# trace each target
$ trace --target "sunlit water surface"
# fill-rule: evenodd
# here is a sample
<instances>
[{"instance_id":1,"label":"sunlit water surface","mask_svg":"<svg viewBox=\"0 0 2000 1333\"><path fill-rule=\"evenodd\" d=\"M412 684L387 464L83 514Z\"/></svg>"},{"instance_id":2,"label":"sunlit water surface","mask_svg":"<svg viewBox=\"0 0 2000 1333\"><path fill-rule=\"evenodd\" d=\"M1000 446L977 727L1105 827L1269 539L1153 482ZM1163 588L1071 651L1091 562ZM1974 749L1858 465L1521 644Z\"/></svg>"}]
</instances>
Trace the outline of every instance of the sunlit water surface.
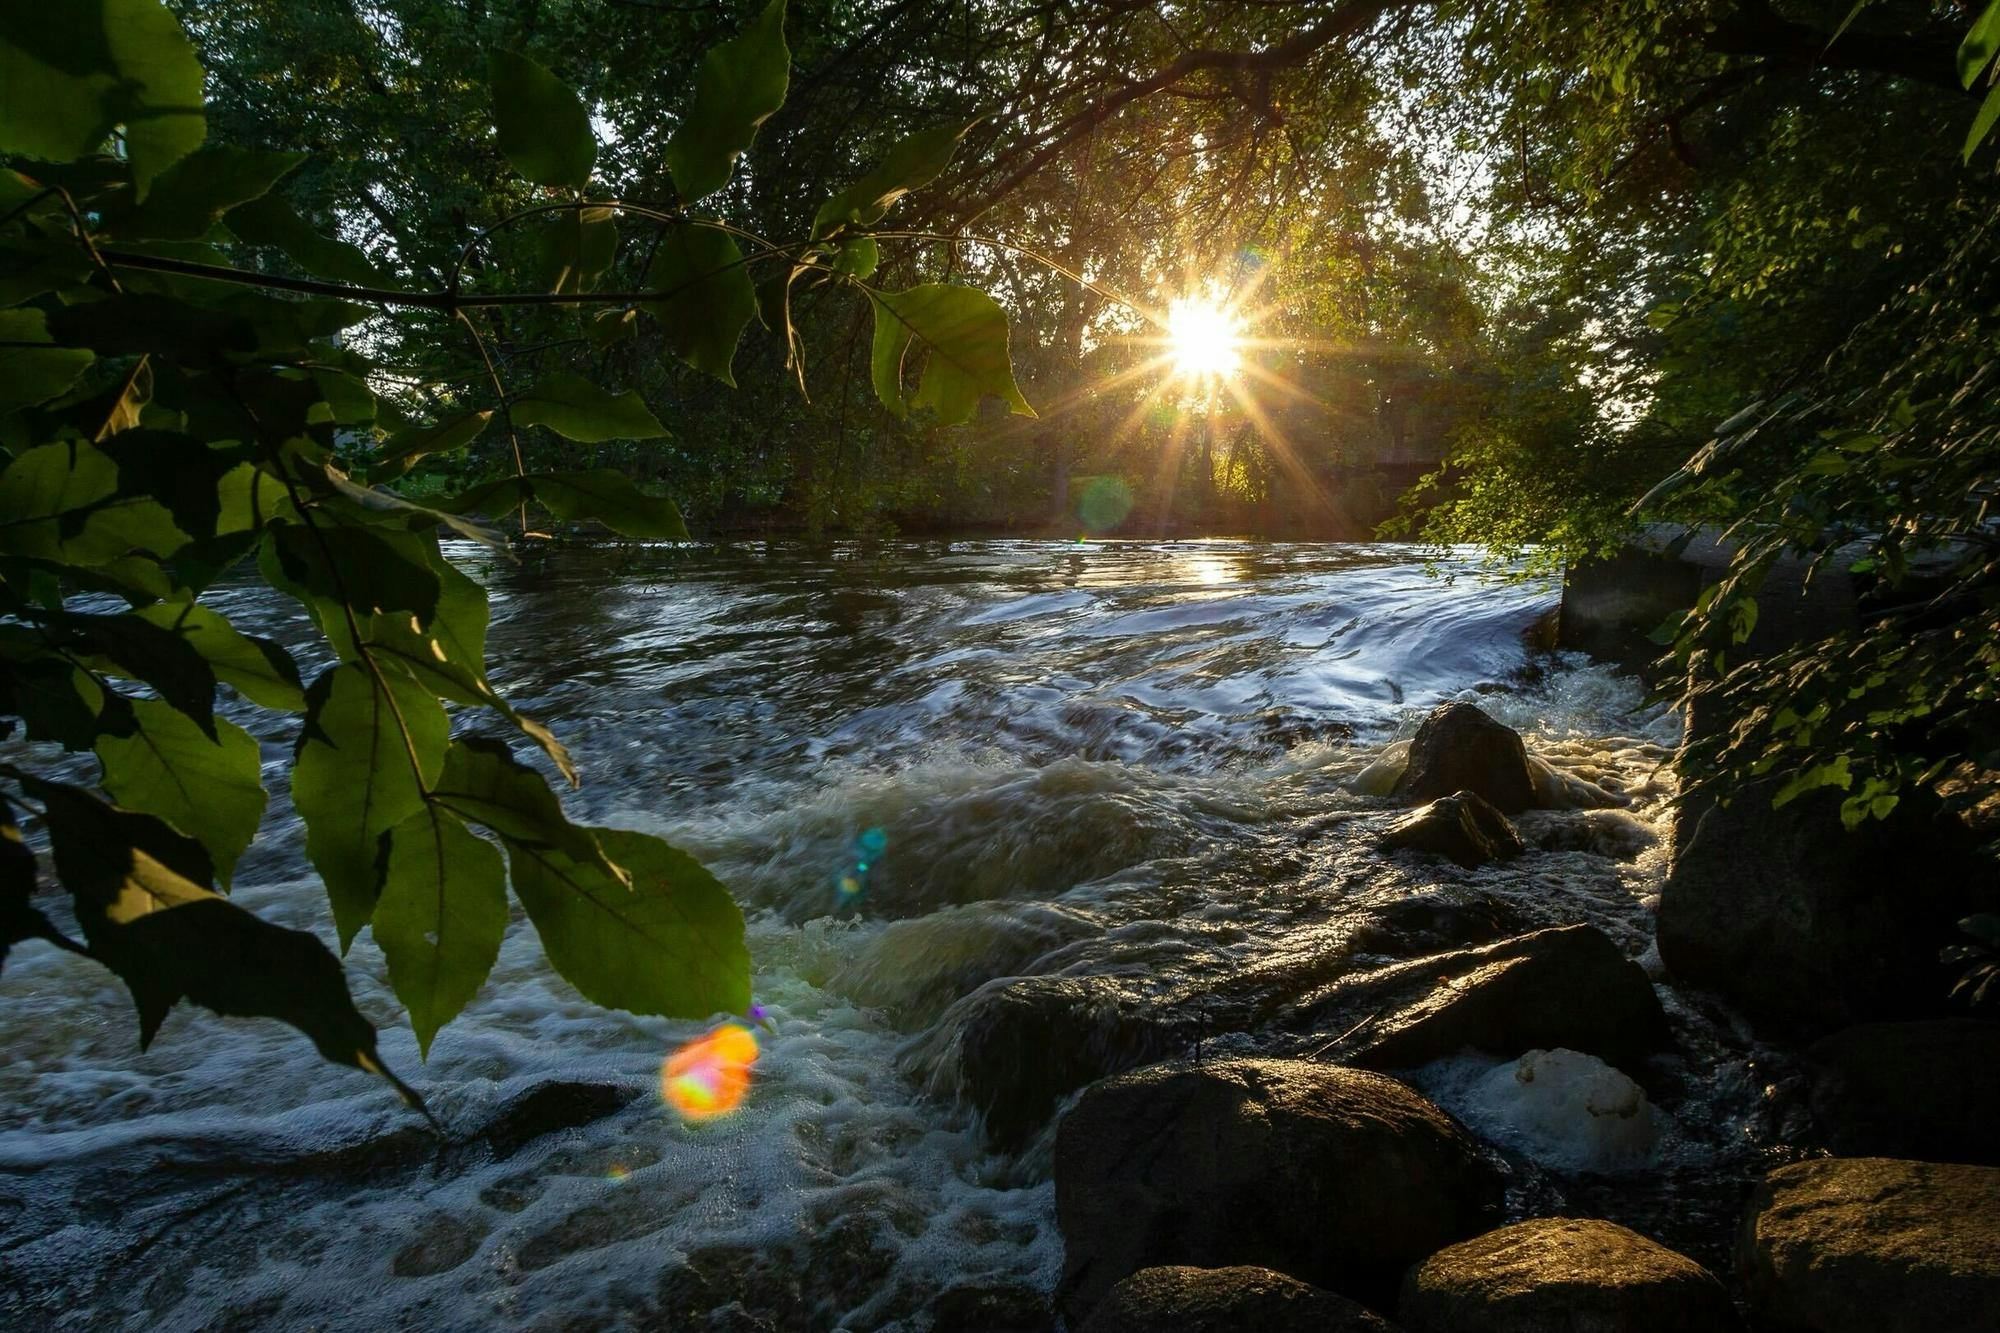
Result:
<instances>
[{"instance_id":1,"label":"sunlit water surface","mask_svg":"<svg viewBox=\"0 0 2000 1333\"><path fill-rule=\"evenodd\" d=\"M16 952L0 985L0 1315L19 1327L930 1327L972 1288L1046 1290L1061 1268L1045 1137L1017 1156L992 1153L952 1093L950 1003L996 977L1066 971L1121 974L1162 999L1310 940L1384 898L1459 883L1515 904L1529 924L1592 920L1644 957L1676 719L1607 669L1536 654L1523 638L1557 599L1546 582L1486 582L1466 563L1437 578L1402 548L1208 543L1162 545L985 541L864 550L616 548L554 551L522 567L460 552L493 593L495 682L564 736L586 772L577 814L664 833L704 857L744 904L768 1030L742 1107L695 1124L660 1098L661 1059L707 1027L596 1010L550 972L518 911L486 988L420 1063L376 949L364 935L346 961L360 1005L384 1029L384 1056L420 1087L456 1140L439 1150L386 1087L324 1063L289 1029L178 1010L142 1056L128 999L106 973L36 944ZM1430 706L1447 697L1475 697L1554 764L1631 800L1541 839L1555 849L1476 872L1373 850L1388 805L1349 784ZM1522 1171L1515 1205L1650 1209L1662 1230L1706 1206L1698 1184L1756 1149L1759 1074L1723 1030L1670 995L1687 1067L1658 1173L1644 1186ZM333 935L281 785L293 722L259 718L274 801L258 847L239 869L236 900L278 922ZM633 1096L618 1112L503 1150L473 1137L503 1105L552 1080ZM216 598L243 628L303 644L301 619L248 588ZM1220 1033L1218 1048L1298 1050L1298 1040ZM879 847L858 895L838 879Z\"/></svg>"}]
</instances>

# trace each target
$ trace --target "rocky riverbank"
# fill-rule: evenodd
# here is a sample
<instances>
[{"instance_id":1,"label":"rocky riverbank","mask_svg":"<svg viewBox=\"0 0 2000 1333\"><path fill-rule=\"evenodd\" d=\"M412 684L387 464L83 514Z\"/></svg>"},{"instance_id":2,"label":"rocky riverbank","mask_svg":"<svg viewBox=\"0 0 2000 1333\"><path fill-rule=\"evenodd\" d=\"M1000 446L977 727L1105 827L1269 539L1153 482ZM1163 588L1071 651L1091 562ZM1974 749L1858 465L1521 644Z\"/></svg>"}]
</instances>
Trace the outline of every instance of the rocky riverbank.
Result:
<instances>
[{"instance_id":1,"label":"rocky riverbank","mask_svg":"<svg viewBox=\"0 0 2000 1333\"><path fill-rule=\"evenodd\" d=\"M1466 945L1368 970L1328 957L1219 983L1233 1027L1298 1032L1301 1055L1157 1059L1189 1038L1187 1021L1115 1005L1085 982L999 989L965 1033L964 1086L999 1135L1027 1143L1054 1106L1077 1093L1055 1121L1053 1168L1066 1267L1049 1312L1016 1315L1020 1327L1084 1330L1408 1329L1420 1333L1555 1333L1559 1330L1975 1330L2000 1327L2000 1178L1992 1129L2000 1024L1942 1016L1845 1027L1800 1050L1794 1072L1766 1094L1799 1104L1780 1151L1736 1189L1741 1206L1716 1211L1698 1261L1630 1227L1584 1214L1594 1188L1647 1157L1660 1113L1647 1094L1670 1079L1678 1029L1646 971L1603 931L1585 923L1518 934L1465 903L1427 914L1407 939ZM1383 848L1469 867L1524 856L1528 843L1512 820L1547 810L1615 809L1621 795L1539 761L1516 734L1468 702L1438 707L1403 750L1357 778L1412 808L1380 833ZM1737 846L1733 900L1712 893L1731 872L1683 836L1659 909L1670 982L1676 957L1710 957L1669 938L1669 925L1699 914L1711 935L1760 931L1768 956L1740 958L1736 976L1692 969L1727 1000L1693 1000L1799 1038L1808 1017L1871 1017L1865 989L1810 993L1810 969L1853 948L1854 923L1831 922L1788 938L1763 918L1816 907L1808 872L1838 862L1837 844L1801 865L1784 850L1798 829L1771 820L1767 847ZM1579 1148L1567 1189L1548 1190L1512 1143L1482 1138L1407 1080L1468 1051L1515 1062L1495 1070L1536 1129ZM1877 921L1872 949L1885 958L1904 953L1923 921ZM1039 1066L1007 1058L1048 1042L1061 1054ZM1788 984L1804 990L1790 1006L1759 1003ZM1738 838L1754 837L1755 810L1740 817Z\"/></svg>"}]
</instances>

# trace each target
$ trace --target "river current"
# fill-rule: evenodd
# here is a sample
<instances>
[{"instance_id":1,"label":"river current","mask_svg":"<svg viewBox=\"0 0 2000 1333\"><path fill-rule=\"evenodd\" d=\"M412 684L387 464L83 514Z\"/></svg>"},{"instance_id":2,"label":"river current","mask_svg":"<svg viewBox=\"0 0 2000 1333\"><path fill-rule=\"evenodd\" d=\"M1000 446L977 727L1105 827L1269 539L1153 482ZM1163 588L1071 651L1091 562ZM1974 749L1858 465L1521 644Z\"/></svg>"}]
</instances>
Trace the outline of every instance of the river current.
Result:
<instances>
[{"instance_id":1,"label":"river current","mask_svg":"<svg viewBox=\"0 0 2000 1333\"><path fill-rule=\"evenodd\" d=\"M710 864L743 904L767 1034L743 1109L707 1124L682 1122L656 1093L662 1057L705 1027L597 1010L551 973L518 910L486 988L422 1061L365 934L346 959L358 1003L383 1030L383 1052L458 1137L440 1147L379 1080L322 1062L289 1028L178 1009L143 1056L127 996L106 972L38 944L19 949L0 978L0 1313L12 1328L966 1328L1054 1283L1061 1266L1046 1133L1016 1153L991 1151L954 1082L955 1002L1002 977L1104 975L1160 1004L1338 933L1390 900L1437 889L1475 889L1527 926L1592 921L1648 966L1678 719L1610 669L1536 649L1533 632L1557 602L1551 583L1486 579L1469 558L1428 568L1406 548L1220 542L1071 544L997 540L818 550L782 546L558 548L517 566L473 550L456 552L492 592L494 682L565 738L585 775L574 813L669 836ZM1478 1060L1421 1071L1419 1082L1514 1156L1517 1210L1564 1204L1690 1228L1772 1138L1768 1075L1721 1018L1667 992L1682 1054L1652 1081L1666 1131L1642 1183L1577 1173L1481 1124ZM1527 858L1474 871L1373 847L1389 809L1369 775L1435 702L1468 697L1521 732L1557 773L1616 795L1623 807L1526 815ZM236 901L280 923L333 935L281 786L295 720L245 715L263 743L273 802L259 843L237 870ZM559 1132L505 1143L473 1132L546 1085L611 1092L612 1113L573 1115ZM267 593L243 587L211 599L244 629L303 644L303 621ZM1255 1031L1215 1033L1216 1049L1304 1051ZM873 859L858 896L838 887L859 849Z\"/></svg>"}]
</instances>

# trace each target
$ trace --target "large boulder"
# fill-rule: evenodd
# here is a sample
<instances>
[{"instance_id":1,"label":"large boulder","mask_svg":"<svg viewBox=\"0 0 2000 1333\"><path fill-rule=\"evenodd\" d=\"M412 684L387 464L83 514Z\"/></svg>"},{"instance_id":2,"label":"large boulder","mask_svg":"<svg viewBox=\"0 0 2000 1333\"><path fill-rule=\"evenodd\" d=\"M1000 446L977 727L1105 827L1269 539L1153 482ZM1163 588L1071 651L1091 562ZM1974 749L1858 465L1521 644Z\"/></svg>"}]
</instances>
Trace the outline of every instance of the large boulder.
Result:
<instances>
[{"instance_id":1,"label":"large boulder","mask_svg":"<svg viewBox=\"0 0 2000 1333\"><path fill-rule=\"evenodd\" d=\"M1600 1220L1536 1219L1509 1226L1440 1251L1410 1273L1405 1283L1397 1317L1413 1333L1715 1333L1738 1326L1735 1312L1724 1286L1701 1265L1624 1227Z\"/></svg>"},{"instance_id":2,"label":"large boulder","mask_svg":"<svg viewBox=\"0 0 2000 1333\"><path fill-rule=\"evenodd\" d=\"M1513 814L1535 805L1535 778L1523 743L1517 734L1471 703L1452 701L1439 705L1424 719L1410 745L1407 764L1392 793L1410 804L1426 803L1464 791L1475 792L1504 813Z\"/></svg>"},{"instance_id":3,"label":"large boulder","mask_svg":"<svg viewBox=\"0 0 2000 1333\"><path fill-rule=\"evenodd\" d=\"M904 1052L904 1071L924 1078L934 1093L959 1099L978 1112L989 1144L1010 1152L1024 1147L1047 1123L1064 1097L1094 1080L1180 1053L1196 1038L1192 1017L1163 1013L1154 1006L1135 1005L1111 978L1046 976L1007 979L988 984L950 1007L932 1032Z\"/></svg>"},{"instance_id":4,"label":"large boulder","mask_svg":"<svg viewBox=\"0 0 2000 1333\"><path fill-rule=\"evenodd\" d=\"M1527 850L1519 834L1504 815L1477 792L1463 791L1442 797L1392 823L1383 833L1379 844L1386 850L1414 850L1442 856L1469 870L1495 860L1517 857Z\"/></svg>"},{"instance_id":5,"label":"large boulder","mask_svg":"<svg viewBox=\"0 0 2000 1333\"><path fill-rule=\"evenodd\" d=\"M1821 1040L1807 1051L1814 1075L1811 1102L1815 1120L1832 1150L1840 1155L1869 1155L2000 1166L2000 1022L1960 1019L1858 1025Z\"/></svg>"},{"instance_id":6,"label":"large boulder","mask_svg":"<svg viewBox=\"0 0 2000 1333\"><path fill-rule=\"evenodd\" d=\"M1513 1056L1531 1049L1565 1048L1594 1055L1624 1069L1633 1069L1669 1041L1668 1025L1657 995L1643 970L1595 926L1579 925L1543 930L1480 948L1435 956L1388 968L1345 994L1345 1007L1364 1007L1377 995L1383 1002L1364 1031L1367 1041L1354 1063L1373 1069L1411 1068L1466 1048Z\"/></svg>"},{"instance_id":7,"label":"large boulder","mask_svg":"<svg viewBox=\"0 0 2000 1333\"><path fill-rule=\"evenodd\" d=\"M1756 1312L1774 1326L1820 1333L1991 1333L2000 1320L2000 1168L1879 1158L1834 1158L1799 1163L1772 1171L1753 1196L1740 1241L1739 1267Z\"/></svg>"},{"instance_id":8,"label":"large boulder","mask_svg":"<svg viewBox=\"0 0 2000 1333\"><path fill-rule=\"evenodd\" d=\"M1087 1315L1118 1281L1144 1268L1180 1264L1214 1267L1248 1264L1269 1267L1362 1301L1386 1301L1407 1265L1486 1227L1501 1202L1502 1179L1461 1124L1405 1084L1382 1075L1299 1060L1250 1059L1204 1064L1175 1063L1137 1070L1091 1087L1059 1123L1054 1160L1057 1212L1067 1254L1059 1301L1072 1323Z\"/></svg>"},{"instance_id":9,"label":"large boulder","mask_svg":"<svg viewBox=\"0 0 2000 1333\"><path fill-rule=\"evenodd\" d=\"M1938 951L1956 937L1955 921L1993 902L2000 885L1993 861L1979 855L1965 827L1912 797L1888 821L1870 821L1850 833L1839 820L1840 792L1820 790L1773 809L1773 784L1759 783L1737 790L1726 807L1705 794L1691 798L1679 815L1656 921L1660 954L1667 968L1682 982L1718 993L1759 1025L1784 1030L1822 1030L1862 1022L1938 1016L1953 980ZM1720 725L1705 715L1714 704L1697 702L1690 717L1691 738Z\"/></svg>"},{"instance_id":10,"label":"large boulder","mask_svg":"<svg viewBox=\"0 0 2000 1333\"><path fill-rule=\"evenodd\" d=\"M1357 1303L1266 1268L1247 1266L1207 1269L1179 1265L1144 1269L1115 1285L1080 1328L1079 1333L1305 1333L1395 1333L1392 1324Z\"/></svg>"}]
</instances>

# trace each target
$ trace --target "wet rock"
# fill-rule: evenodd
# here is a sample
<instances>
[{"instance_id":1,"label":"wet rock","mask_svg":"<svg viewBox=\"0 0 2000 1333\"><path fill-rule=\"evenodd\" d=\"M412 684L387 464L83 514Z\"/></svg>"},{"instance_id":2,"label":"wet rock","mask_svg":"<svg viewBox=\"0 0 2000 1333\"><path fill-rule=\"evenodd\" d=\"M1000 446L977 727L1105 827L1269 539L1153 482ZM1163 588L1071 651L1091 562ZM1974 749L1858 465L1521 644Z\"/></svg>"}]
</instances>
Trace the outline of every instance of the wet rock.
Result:
<instances>
[{"instance_id":1,"label":"wet rock","mask_svg":"<svg viewBox=\"0 0 2000 1333\"><path fill-rule=\"evenodd\" d=\"M2000 1166L2000 1022L1960 1019L1857 1025L1820 1041L1807 1052L1814 1074L1811 1102L1814 1118L1832 1150L1842 1155L1881 1156Z\"/></svg>"},{"instance_id":2,"label":"wet rock","mask_svg":"<svg viewBox=\"0 0 2000 1333\"><path fill-rule=\"evenodd\" d=\"M931 1333L1053 1333L1055 1324L1046 1293L1032 1288L1005 1284L956 1286L941 1293L932 1303Z\"/></svg>"},{"instance_id":3,"label":"wet rock","mask_svg":"<svg viewBox=\"0 0 2000 1333\"><path fill-rule=\"evenodd\" d=\"M1520 856L1526 848L1512 824L1493 805L1473 791L1463 791L1437 799L1391 824L1379 842L1385 850L1413 850L1442 856L1469 870L1492 861Z\"/></svg>"},{"instance_id":4,"label":"wet rock","mask_svg":"<svg viewBox=\"0 0 2000 1333\"><path fill-rule=\"evenodd\" d=\"M639 1089L627 1085L553 1078L506 1099L470 1138L489 1147L496 1159L505 1159L543 1135L592 1123L616 1113L638 1097Z\"/></svg>"},{"instance_id":5,"label":"wet rock","mask_svg":"<svg viewBox=\"0 0 2000 1333\"><path fill-rule=\"evenodd\" d=\"M1480 948L1418 960L1387 969L1346 994L1344 1003L1353 1008L1375 995L1382 996L1384 1016L1368 1025L1366 1045L1353 1062L1374 1069L1411 1068L1467 1048L1503 1055L1561 1047L1594 1055L1629 1071L1668 1042L1669 1033L1663 1009L1644 971L1595 926L1578 925L1539 931ZM1420 997L1396 1007L1397 997L1415 986Z\"/></svg>"},{"instance_id":6,"label":"wet rock","mask_svg":"<svg viewBox=\"0 0 2000 1333\"><path fill-rule=\"evenodd\" d=\"M1191 1333L1391 1333L1395 1326L1357 1303L1266 1268L1243 1266L1209 1269L1180 1266L1147 1268L1119 1282L1097 1306L1078 1333L1158 1333L1162 1330Z\"/></svg>"},{"instance_id":7,"label":"wet rock","mask_svg":"<svg viewBox=\"0 0 2000 1333\"><path fill-rule=\"evenodd\" d=\"M1089 1088L1059 1124L1054 1166L1058 1220L1067 1253L1058 1302L1071 1322L1086 1316L1118 1281L1146 1267L1182 1264L1216 1267L1247 1264L1269 1267L1356 1299L1386 1299L1409 1264L1483 1228L1501 1200L1500 1177L1462 1125L1406 1085L1386 1076L1299 1060L1252 1059L1196 1065L1178 1062L1131 1072Z\"/></svg>"},{"instance_id":8,"label":"wet rock","mask_svg":"<svg viewBox=\"0 0 2000 1333\"><path fill-rule=\"evenodd\" d=\"M424 1222L413 1239L398 1252L391 1263L391 1273L399 1277L422 1277L448 1271L463 1264L477 1252L487 1228L447 1214L435 1214Z\"/></svg>"},{"instance_id":9,"label":"wet rock","mask_svg":"<svg viewBox=\"0 0 2000 1333\"><path fill-rule=\"evenodd\" d=\"M985 987L949 1010L939 1026L955 1035L956 1048L938 1066L942 1080L956 1079L955 1092L981 1115L988 1141L1002 1150L1018 1150L1046 1124L1063 1098L1091 1081L1179 1052L1193 1032L1182 1035L1176 1022L1132 1011L1106 979L1090 977L1033 977L1008 980Z\"/></svg>"},{"instance_id":10,"label":"wet rock","mask_svg":"<svg viewBox=\"0 0 2000 1333\"><path fill-rule=\"evenodd\" d=\"M990 902L940 910L928 916L891 923L834 971L828 987L868 1006L882 1009L901 1022L930 1020L956 1000L994 978L1018 976L1030 971L1035 960L1064 944L1102 929L1101 924L1086 914L1051 905Z\"/></svg>"},{"instance_id":11,"label":"wet rock","mask_svg":"<svg viewBox=\"0 0 2000 1333\"><path fill-rule=\"evenodd\" d=\"M1463 791L1474 792L1508 815L1535 805L1535 779L1522 741L1515 732L1470 703L1454 701L1437 706L1423 721L1410 746L1407 765L1392 794L1410 804L1428 802Z\"/></svg>"},{"instance_id":12,"label":"wet rock","mask_svg":"<svg viewBox=\"0 0 2000 1333\"><path fill-rule=\"evenodd\" d=\"M2000 1168L1879 1158L1838 1158L1798 1163L1770 1173L1751 1200L1739 1247L1739 1265L1755 1311L1774 1326L1823 1333L1968 1333L1994 1329L2000 1299Z\"/></svg>"},{"instance_id":13,"label":"wet rock","mask_svg":"<svg viewBox=\"0 0 2000 1333\"><path fill-rule=\"evenodd\" d=\"M1718 1333L1739 1325L1723 1284L1701 1265L1624 1227L1600 1220L1536 1219L1509 1226L1440 1251L1407 1276L1397 1316L1414 1333L1704 1333Z\"/></svg>"},{"instance_id":14,"label":"wet rock","mask_svg":"<svg viewBox=\"0 0 2000 1333\"><path fill-rule=\"evenodd\" d=\"M1593 809L1589 810L1547 810L1526 812L1517 823L1518 832L1526 844L1546 852L1581 852L1626 862L1633 861L1658 844L1661 835L1651 824L1622 810Z\"/></svg>"},{"instance_id":15,"label":"wet rock","mask_svg":"<svg viewBox=\"0 0 2000 1333\"><path fill-rule=\"evenodd\" d=\"M1850 833L1839 820L1841 792L1820 790L1773 809L1773 782L1737 789L1726 807L1701 794L1689 799L1675 823L1670 868L1656 916L1662 962L1681 982L1719 994L1755 1023L1771 1029L1821 1031L1854 1023L1943 1016L1953 975L1937 954L1957 937L1956 920L2000 904L2000 872L1963 825L1912 795L1885 821L1870 821ZM1689 740L1711 736L1726 723L1717 704L1698 694L1690 704Z\"/></svg>"},{"instance_id":16,"label":"wet rock","mask_svg":"<svg viewBox=\"0 0 2000 1333\"><path fill-rule=\"evenodd\" d=\"M1503 898L1466 892L1453 885L1438 890L1407 895L1370 909L1368 918L1349 938L1354 951L1402 959L1446 949L1480 945L1528 931L1534 925L1520 906Z\"/></svg>"}]
</instances>

